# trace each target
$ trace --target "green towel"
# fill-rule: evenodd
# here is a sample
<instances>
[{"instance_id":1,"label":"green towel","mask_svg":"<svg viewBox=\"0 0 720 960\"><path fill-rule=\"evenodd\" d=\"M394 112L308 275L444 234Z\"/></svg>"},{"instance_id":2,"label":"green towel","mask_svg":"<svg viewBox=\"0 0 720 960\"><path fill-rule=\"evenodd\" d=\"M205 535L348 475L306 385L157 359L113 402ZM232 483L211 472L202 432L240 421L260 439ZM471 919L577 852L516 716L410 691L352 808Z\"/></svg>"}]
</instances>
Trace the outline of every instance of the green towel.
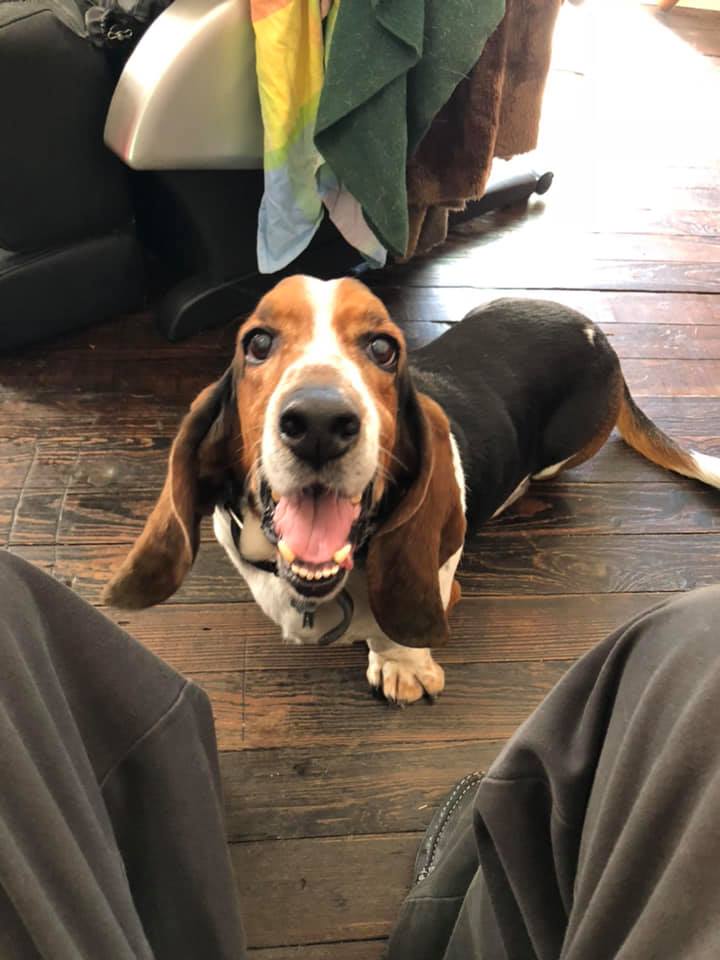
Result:
<instances>
[{"instance_id":1,"label":"green towel","mask_svg":"<svg viewBox=\"0 0 720 960\"><path fill-rule=\"evenodd\" d=\"M427 131L435 115L479 59L486 42L504 15L505 0L341 0L334 25L315 130L315 144L339 180L361 204L366 218L385 246L396 254L404 255L409 237L405 165Z\"/></svg>"}]
</instances>

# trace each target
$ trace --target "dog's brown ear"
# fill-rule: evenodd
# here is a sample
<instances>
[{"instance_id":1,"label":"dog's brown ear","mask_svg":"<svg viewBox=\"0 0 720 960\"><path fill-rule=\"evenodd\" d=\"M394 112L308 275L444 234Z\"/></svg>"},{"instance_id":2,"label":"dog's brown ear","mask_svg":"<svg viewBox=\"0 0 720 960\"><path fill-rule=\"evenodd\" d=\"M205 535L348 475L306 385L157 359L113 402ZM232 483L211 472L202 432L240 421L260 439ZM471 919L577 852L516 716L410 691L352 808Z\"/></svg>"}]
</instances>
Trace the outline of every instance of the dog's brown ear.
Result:
<instances>
[{"instance_id":1,"label":"dog's brown ear","mask_svg":"<svg viewBox=\"0 0 720 960\"><path fill-rule=\"evenodd\" d=\"M444 604L440 593L439 568L462 546L466 525L460 490L456 481L448 421L443 411L431 398L412 391L402 418L404 454L415 449L416 464L408 489L385 522L370 540L366 568L371 609L384 633L397 643L414 647L436 646L445 643L448 637L447 613L459 596L459 587L455 584Z\"/></svg>"},{"instance_id":2,"label":"dog's brown ear","mask_svg":"<svg viewBox=\"0 0 720 960\"><path fill-rule=\"evenodd\" d=\"M233 443L234 462L239 455L240 437L235 406L232 367L219 380L204 389L192 403L190 411L183 419L171 448L164 487L143 531L128 556L105 589L103 600L112 606L129 609L143 608L164 601L177 590L191 567L198 549L200 521L203 515L211 512L230 465L229 444Z\"/></svg>"}]
</instances>

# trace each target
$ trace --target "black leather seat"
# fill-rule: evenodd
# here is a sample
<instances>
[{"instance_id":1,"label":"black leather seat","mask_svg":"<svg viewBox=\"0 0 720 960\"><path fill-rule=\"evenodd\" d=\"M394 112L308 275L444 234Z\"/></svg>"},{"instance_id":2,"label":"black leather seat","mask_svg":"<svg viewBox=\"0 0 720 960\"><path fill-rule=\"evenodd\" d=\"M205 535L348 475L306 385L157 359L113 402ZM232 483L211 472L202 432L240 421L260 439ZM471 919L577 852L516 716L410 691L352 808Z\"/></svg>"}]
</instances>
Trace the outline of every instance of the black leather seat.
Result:
<instances>
[{"instance_id":1,"label":"black leather seat","mask_svg":"<svg viewBox=\"0 0 720 960\"><path fill-rule=\"evenodd\" d=\"M115 79L104 55L71 30L48 6L26 0L0 3L0 349L7 349L138 308L143 303L144 287L141 252L135 233L127 170L103 144L102 129Z\"/></svg>"}]
</instances>

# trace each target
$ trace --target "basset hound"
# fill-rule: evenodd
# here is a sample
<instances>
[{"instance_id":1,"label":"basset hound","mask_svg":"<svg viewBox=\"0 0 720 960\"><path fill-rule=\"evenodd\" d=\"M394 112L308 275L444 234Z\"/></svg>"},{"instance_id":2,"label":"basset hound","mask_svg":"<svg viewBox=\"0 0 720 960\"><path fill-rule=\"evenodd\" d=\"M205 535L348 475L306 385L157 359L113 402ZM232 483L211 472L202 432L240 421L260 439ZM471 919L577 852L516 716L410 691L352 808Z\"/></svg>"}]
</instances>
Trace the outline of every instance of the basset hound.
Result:
<instances>
[{"instance_id":1,"label":"basset hound","mask_svg":"<svg viewBox=\"0 0 720 960\"><path fill-rule=\"evenodd\" d=\"M279 625L287 642L316 643L368 641L368 682L392 701L407 703L442 692L445 676L430 651L448 639L448 612L460 593L455 577L466 531L496 516L525 492L531 479L545 479L594 455L616 424L627 443L656 464L720 487L720 459L684 450L649 421L630 397L617 357L601 330L581 314L552 302L503 299L474 310L431 344L413 353L411 367L403 335L379 299L357 280L322 281L297 275L279 282L239 330L236 353L226 372L196 397L172 444L164 488L140 538L106 589L106 601L118 607L137 608L160 602L178 590L198 551L200 518L213 513L214 532L264 612Z\"/></svg>"}]
</instances>

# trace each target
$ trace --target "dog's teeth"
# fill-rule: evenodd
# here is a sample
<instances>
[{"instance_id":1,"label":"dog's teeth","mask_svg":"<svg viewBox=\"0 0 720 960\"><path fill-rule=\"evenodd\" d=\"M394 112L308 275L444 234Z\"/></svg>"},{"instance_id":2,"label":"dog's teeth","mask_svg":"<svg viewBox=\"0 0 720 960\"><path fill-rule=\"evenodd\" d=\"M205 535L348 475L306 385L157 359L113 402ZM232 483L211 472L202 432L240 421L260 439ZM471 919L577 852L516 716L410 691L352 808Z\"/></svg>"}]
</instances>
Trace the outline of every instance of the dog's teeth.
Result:
<instances>
[{"instance_id":1,"label":"dog's teeth","mask_svg":"<svg viewBox=\"0 0 720 960\"><path fill-rule=\"evenodd\" d=\"M290 566L291 571L297 576L309 581L314 581L332 577L336 575L340 568L337 564L333 565L314 569L309 569L299 564L292 562Z\"/></svg>"},{"instance_id":2,"label":"dog's teeth","mask_svg":"<svg viewBox=\"0 0 720 960\"><path fill-rule=\"evenodd\" d=\"M362 499L362 494L357 495L351 498L351 503L354 505L359 505Z\"/></svg>"},{"instance_id":3,"label":"dog's teeth","mask_svg":"<svg viewBox=\"0 0 720 960\"><path fill-rule=\"evenodd\" d=\"M274 490L271 489L271 496L274 502L277 503L281 499L281 495Z\"/></svg>"},{"instance_id":4,"label":"dog's teeth","mask_svg":"<svg viewBox=\"0 0 720 960\"><path fill-rule=\"evenodd\" d=\"M304 567L298 564L294 563L291 565L291 569L294 574L304 579L312 579L312 573Z\"/></svg>"},{"instance_id":5,"label":"dog's teeth","mask_svg":"<svg viewBox=\"0 0 720 960\"><path fill-rule=\"evenodd\" d=\"M295 558L295 554L286 542L282 539L280 539L277 544L278 551L285 561L289 564L293 564Z\"/></svg>"},{"instance_id":6,"label":"dog's teeth","mask_svg":"<svg viewBox=\"0 0 720 960\"><path fill-rule=\"evenodd\" d=\"M333 559L336 564L340 565L347 559L350 554L352 550L352 546L350 543L346 543L344 546L333 554Z\"/></svg>"}]
</instances>

